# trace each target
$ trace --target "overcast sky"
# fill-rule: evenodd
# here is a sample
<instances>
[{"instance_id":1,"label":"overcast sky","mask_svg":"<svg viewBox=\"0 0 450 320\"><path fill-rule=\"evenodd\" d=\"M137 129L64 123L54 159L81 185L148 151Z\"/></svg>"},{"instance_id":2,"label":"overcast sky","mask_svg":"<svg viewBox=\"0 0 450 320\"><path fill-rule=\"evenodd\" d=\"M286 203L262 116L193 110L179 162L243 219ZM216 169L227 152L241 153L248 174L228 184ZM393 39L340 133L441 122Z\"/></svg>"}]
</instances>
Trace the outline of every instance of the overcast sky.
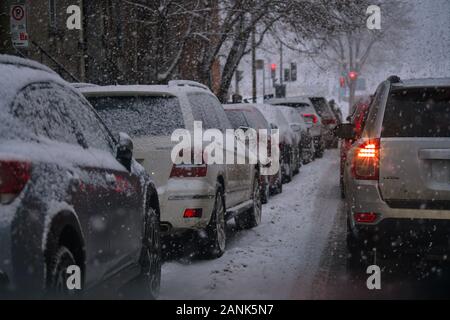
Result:
<instances>
[{"instance_id":1,"label":"overcast sky","mask_svg":"<svg viewBox=\"0 0 450 320\"><path fill-rule=\"evenodd\" d=\"M398 45L398 51L391 57L392 61L381 68L367 68L366 75L368 82L368 91L373 92L378 84L392 74L396 74L404 78L425 77L450 77L450 0L410 0L414 10L410 13L413 21L412 31L406 33ZM296 53L285 50L284 60L286 64L294 61L298 63L299 81L288 85L288 95L304 94L315 90L315 94L323 94L335 98L337 90L339 76L335 68L319 69L316 64ZM251 96L251 73L250 56L243 58L240 68L244 73L244 80L241 85L241 93L245 96ZM279 55L274 55L266 52L258 51L258 58L264 58L268 64L275 63L279 64ZM262 94L262 75L258 74L258 94Z\"/></svg>"}]
</instances>

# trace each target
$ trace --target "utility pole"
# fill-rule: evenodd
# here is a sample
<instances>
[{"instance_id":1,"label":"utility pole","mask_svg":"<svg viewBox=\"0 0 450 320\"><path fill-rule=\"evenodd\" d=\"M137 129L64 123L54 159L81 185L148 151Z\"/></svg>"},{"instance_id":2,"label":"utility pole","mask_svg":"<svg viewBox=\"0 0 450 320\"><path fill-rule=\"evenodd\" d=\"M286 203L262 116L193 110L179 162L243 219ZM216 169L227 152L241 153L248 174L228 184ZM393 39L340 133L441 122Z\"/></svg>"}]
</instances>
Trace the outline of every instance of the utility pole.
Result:
<instances>
[{"instance_id":1,"label":"utility pole","mask_svg":"<svg viewBox=\"0 0 450 320\"><path fill-rule=\"evenodd\" d=\"M15 52L12 46L10 28L10 8L12 4L11 0L2 0L0 3L0 54L11 54Z\"/></svg>"},{"instance_id":2,"label":"utility pole","mask_svg":"<svg viewBox=\"0 0 450 320\"><path fill-rule=\"evenodd\" d=\"M284 77L283 72L284 72L283 67L283 44L280 40L280 84L283 85L283 75Z\"/></svg>"},{"instance_id":3,"label":"utility pole","mask_svg":"<svg viewBox=\"0 0 450 320\"><path fill-rule=\"evenodd\" d=\"M239 94L240 93L239 90L240 92L239 88L239 84L238 71L236 71L235 78L235 94Z\"/></svg>"},{"instance_id":4,"label":"utility pole","mask_svg":"<svg viewBox=\"0 0 450 320\"><path fill-rule=\"evenodd\" d=\"M256 32L255 28L253 28L252 35L252 93L253 103L257 103L257 81L256 62Z\"/></svg>"}]
</instances>

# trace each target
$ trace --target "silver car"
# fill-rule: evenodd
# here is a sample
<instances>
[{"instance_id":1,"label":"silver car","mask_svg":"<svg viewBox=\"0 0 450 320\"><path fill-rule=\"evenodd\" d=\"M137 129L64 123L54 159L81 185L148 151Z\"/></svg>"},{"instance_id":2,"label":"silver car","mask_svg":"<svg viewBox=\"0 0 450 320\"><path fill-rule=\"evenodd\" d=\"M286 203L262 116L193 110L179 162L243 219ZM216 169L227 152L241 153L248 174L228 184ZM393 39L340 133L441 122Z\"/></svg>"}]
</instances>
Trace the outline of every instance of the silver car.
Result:
<instances>
[{"instance_id":1,"label":"silver car","mask_svg":"<svg viewBox=\"0 0 450 320\"><path fill-rule=\"evenodd\" d=\"M382 256L413 253L424 258L445 258L448 253L450 232L450 79L427 79L403 81L394 75L378 87L362 137L353 144L346 161L344 175L347 196L348 230L347 243L353 257L359 259L369 257L366 253L375 249ZM343 125L337 129L337 134L342 138L351 137L353 128Z\"/></svg>"}]
</instances>

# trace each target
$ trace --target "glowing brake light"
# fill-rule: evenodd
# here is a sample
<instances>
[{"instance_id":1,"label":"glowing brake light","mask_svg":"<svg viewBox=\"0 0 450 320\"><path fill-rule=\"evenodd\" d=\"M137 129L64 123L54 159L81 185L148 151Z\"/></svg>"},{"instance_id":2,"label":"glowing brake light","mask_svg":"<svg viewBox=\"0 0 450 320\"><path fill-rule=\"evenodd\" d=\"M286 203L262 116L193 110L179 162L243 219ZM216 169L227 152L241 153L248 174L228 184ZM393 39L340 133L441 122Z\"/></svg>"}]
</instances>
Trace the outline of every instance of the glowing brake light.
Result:
<instances>
[{"instance_id":1,"label":"glowing brake light","mask_svg":"<svg viewBox=\"0 0 450 320\"><path fill-rule=\"evenodd\" d=\"M379 171L380 149L380 143L379 139L373 139L366 142L357 147L356 154L353 160L353 164L352 169L354 178L360 180L379 180Z\"/></svg>"},{"instance_id":2,"label":"glowing brake light","mask_svg":"<svg viewBox=\"0 0 450 320\"><path fill-rule=\"evenodd\" d=\"M202 216L202 209L197 209L187 208L189 209L185 209L183 216L185 218L201 218Z\"/></svg>"}]
</instances>

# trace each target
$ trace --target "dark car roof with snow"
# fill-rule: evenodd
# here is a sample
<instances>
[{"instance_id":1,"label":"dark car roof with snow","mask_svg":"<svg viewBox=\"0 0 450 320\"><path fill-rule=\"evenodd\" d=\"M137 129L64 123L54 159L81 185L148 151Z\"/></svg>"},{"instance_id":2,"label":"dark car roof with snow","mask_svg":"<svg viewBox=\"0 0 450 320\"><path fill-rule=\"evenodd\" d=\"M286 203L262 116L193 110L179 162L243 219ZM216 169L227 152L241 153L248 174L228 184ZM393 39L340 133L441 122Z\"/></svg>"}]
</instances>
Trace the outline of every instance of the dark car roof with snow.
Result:
<instances>
[{"instance_id":1,"label":"dark car roof with snow","mask_svg":"<svg viewBox=\"0 0 450 320\"><path fill-rule=\"evenodd\" d=\"M47 67L36 62L13 56L7 55L0 55L0 98L0 110L8 106L9 106L19 91L23 88L32 83L41 82L46 82L51 81L65 85L66 83L59 75Z\"/></svg>"}]
</instances>

